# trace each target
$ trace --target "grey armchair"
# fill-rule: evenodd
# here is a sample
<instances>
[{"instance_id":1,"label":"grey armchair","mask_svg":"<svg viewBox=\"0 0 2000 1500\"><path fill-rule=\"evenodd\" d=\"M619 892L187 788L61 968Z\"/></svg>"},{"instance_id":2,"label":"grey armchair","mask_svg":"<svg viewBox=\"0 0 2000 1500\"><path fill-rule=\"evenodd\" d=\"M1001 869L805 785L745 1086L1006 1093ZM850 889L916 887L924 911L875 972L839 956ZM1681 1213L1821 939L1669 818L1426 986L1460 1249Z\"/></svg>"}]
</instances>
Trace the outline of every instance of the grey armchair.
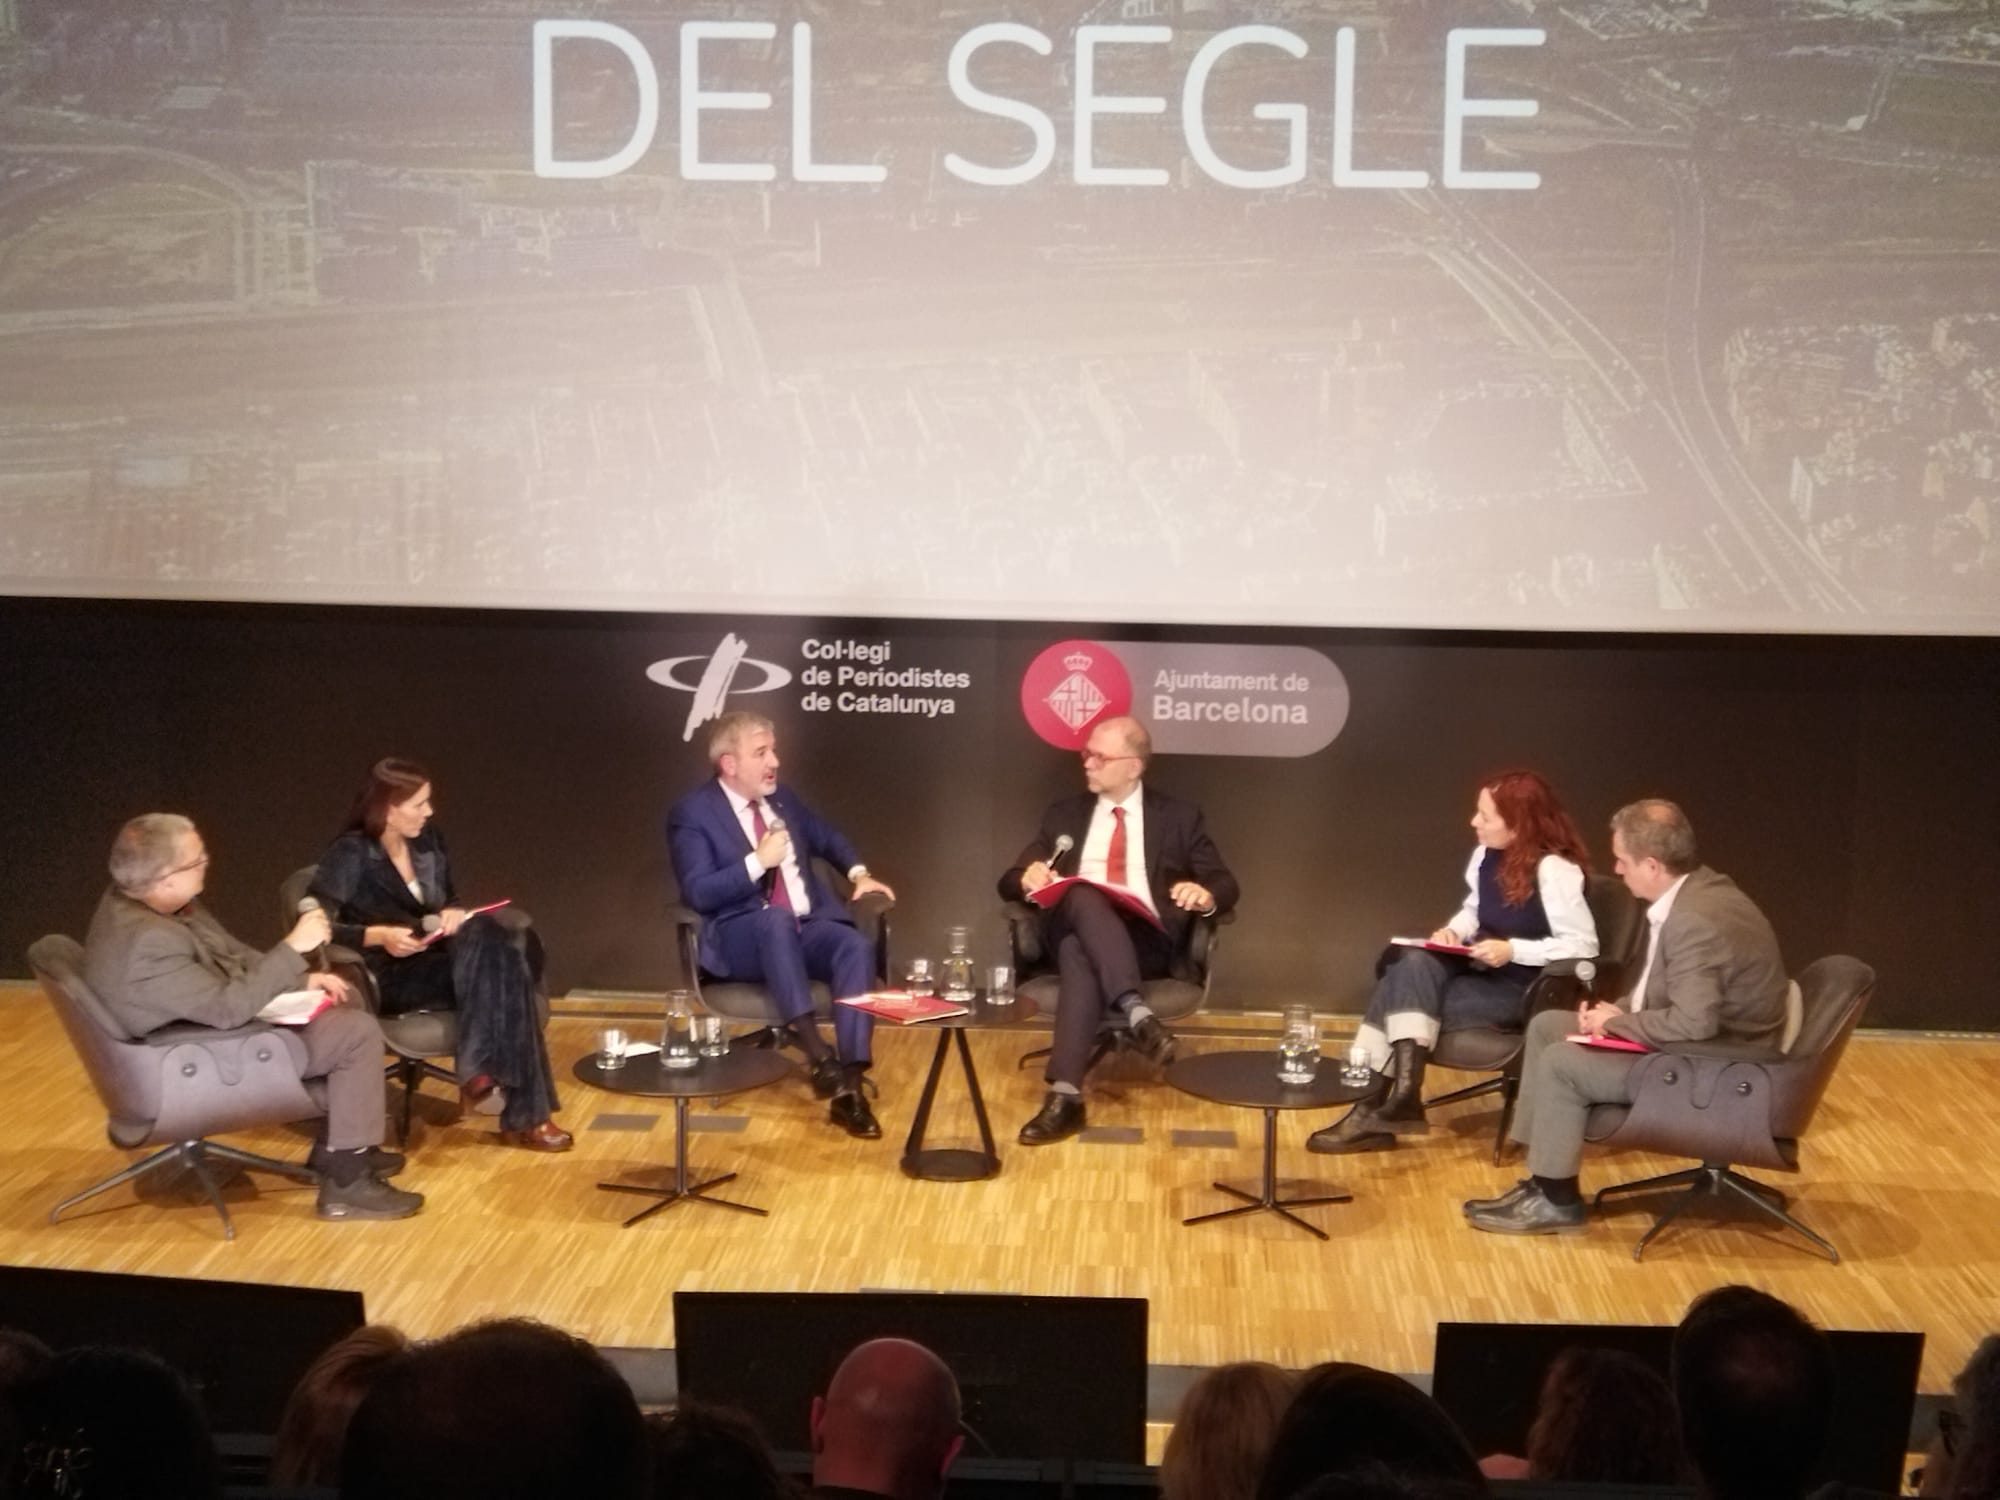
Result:
<instances>
[{"instance_id":1,"label":"grey armchair","mask_svg":"<svg viewBox=\"0 0 2000 1500\"><path fill-rule=\"evenodd\" d=\"M456 1073L436 1060L455 1056L459 1042L459 1019L454 1009L419 1010L393 1015L382 1015L379 991L361 954L338 944L327 946L327 965L358 986L370 1013L375 1014L388 1049L395 1058L386 1071L401 1090L401 1106L396 1115L399 1145L408 1141L411 1129L414 1100L424 1080L431 1079L455 1090L459 1084ZM544 1027L549 1019L549 999L542 983L543 955L528 914L511 905L489 915L524 952L536 981L537 1014ZM295 871L278 888L282 920L288 925L298 918L300 902L306 895L318 867L310 864Z\"/></svg>"},{"instance_id":2,"label":"grey armchair","mask_svg":"<svg viewBox=\"0 0 2000 1500\"><path fill-rule=\"evenodd\" d=\"M58 1204L49 1213L52 1224L68 1209L109 1189L166 1168L183 1168L200 1184L221 1219L226 1239L234 1239L234 1227L220 1189L234 1166L269 1172L307 1183L317 1183L318 1175L303 1164L282 1161L212 1141L212 1135L324 1116L324 1090L301 1079L290 1048L269 1026L258 1024L223 1030L192 1024L168 1026L143 1037L134 1036L119 1023L82 978L82 946L67 936L49 935L30 946L30 967L54 1008L106 1111L110 1142L127 1151L160 1144L163 1148Z\"/></svg>"},{"instance_id":3,"label":"grey armchair","mask_svg":"<svg viewBox=\"0 0 2000 1500\"><path fill-rule=\"evenodd\" d=\"M1430 1059L1435 1066L1460 1072L1491 1072L1494 1076L1425 1101L1430 1108L1498 1092L1503 1099L1491 1158L1498 1165L1507 1150L1508 1132L1520 1089L1526 1022L1544 1009L1572 1009L1585 999L1611 999L1622 995L1635 976L1635 966L1643 958L1645 935L1644 909L1617 876L1591 875L1586 879L1585 898L1599 935L1599 955L1594 959L1558 960L1547 964L1528 989L1520 1027L1467 1026L1442 1030ZM1385 961L1402 950L1392 948L1385 955Z\"/></svg>"},{"instance_id":4,"label":"grey armchair","mask_svg":"<svg viewBox=\"0 0 2000 1500\"><path fill-rule=\"evenodd\" d=\"M1234 911L1193 917L1188 925L1183 951L1175 957L1169 976L1141 982L1141 1000L1164 1025L1178 1022L1202 1008L1208 1000L1221 943L1221 929L1235 920ZM1042 1014L1053 1017L1060 1007L1060 985L1051 956L1044 951L1041 930L1042 909L1019 901L1005 906L1017 994L1032 999ZM1128 1044L1131 1030L1121 1023L1102 1026L1086 1066L1086 1073L1109 1053ZM1017 1071L1050 1054L1051 1048L1037 1048L1026 1053L1017 1061Z\"/></svg>"},{"instance_id":5,"label":"grey armchair","mask_svg":"<svg viewBox=\"0 0 2000 1500\"><path fill-rule=\"evenodd\" d=\"M1734 1170L1738 1164L1795 1173L1799 1163L1799 1147L1849 1040L1873 992L1876 976L1871 967L1849 956L1829 956L1814 962L1799 977L1802 1024L1789 1052L1716 1043L1694 1044L1641 1057L1632 1071L1633 1103L1592 1107L1585 1136L1593 1144L1695 1157L1700 1166L1604 1188L1594 1196L1598 1205L1613 1197L1685 1188L1656 1218L1634 1250L1636 1260L1659 1234L1699 1198L1729 1198L1797 1231L1836 1264L1840 1258L1834 1246L1788 1212L1785 1193Z\"/></svg>"}]
</instances>

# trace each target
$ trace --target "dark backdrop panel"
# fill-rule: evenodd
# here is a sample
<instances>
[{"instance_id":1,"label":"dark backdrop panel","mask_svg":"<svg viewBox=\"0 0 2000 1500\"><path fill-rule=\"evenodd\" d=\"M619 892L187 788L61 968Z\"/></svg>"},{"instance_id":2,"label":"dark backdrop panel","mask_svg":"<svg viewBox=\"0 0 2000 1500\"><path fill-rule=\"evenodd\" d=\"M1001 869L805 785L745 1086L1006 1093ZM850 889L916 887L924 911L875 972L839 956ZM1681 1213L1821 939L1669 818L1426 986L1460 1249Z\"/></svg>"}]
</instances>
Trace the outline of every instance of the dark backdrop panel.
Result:
<instances>
[{"instance_id":1,"label":"dark backdrop panel","mask_svg":"<svg viewBox=\"0 0 2000 1500\"><path fill-rule=\"evenodd\" d=\"M1552 777L1608 869L1607 815L1637 795L1673 795L1690 810L1709 862L1735 876L1772 916L1794 968L1827 951L1854 951L1883 972L1873 1023L1988 1028L1999 1024L1977 935L2000 930L1999 642L1070 628L978 622L878 622L29 600L0 600L0 754L9 789L0 806L0 971L23 975L25 946L46 930L80 932L103 885L103 852L123 818L153 808L189 811L210 838L210 902L244 936L275 938L277 882L332 838L367 764L387 752L427 761L468 898L519 900L547 935L555 985L662 989L674 981L662 817L670 800L707 774L699 745L681 741L690 698L645 679L650 662L711 651L728 629L745 635L752 656L794 664L808 636L891 640L894 663L968 672L955 715L932 719L802 712L800 686L730 700L778 719L785 778L844 827L899 896L898 950L937 949L947 924L971 921L994 957L1003 938L992 884L1052 798L1081 784L1075 759L1035 738L1016 705L1022 672L1041 649L1062 638L1242 640L1314 646L1340 666L1353 696L1347 727L1329 747L1304 759L1162 756L1152 779L1201 804L1246 893L1219 978L1219 1004L1262 1007L1297 997L1357 1010L1384 935L1436 926L1458 901L1472 794L1482 774L1526 764Z\"/></svg>"}]
</instances>

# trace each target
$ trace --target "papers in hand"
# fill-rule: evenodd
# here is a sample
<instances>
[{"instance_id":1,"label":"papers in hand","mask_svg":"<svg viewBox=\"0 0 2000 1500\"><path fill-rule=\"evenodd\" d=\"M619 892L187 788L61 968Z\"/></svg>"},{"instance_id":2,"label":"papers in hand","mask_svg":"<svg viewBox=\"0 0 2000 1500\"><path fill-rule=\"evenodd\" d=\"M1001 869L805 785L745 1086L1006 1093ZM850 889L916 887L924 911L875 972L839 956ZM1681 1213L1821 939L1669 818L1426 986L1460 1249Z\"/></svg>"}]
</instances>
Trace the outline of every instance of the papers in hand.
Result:
<instances>
[{"instance_id":1,"label":"papers in hand","mask_svg":"<svg viewBox=\"0 0 2000 1500\"><path fill-rule=\"evenodd\" d=\"M1088 880L1078 876L1059 878L1026 894L1027 901L1043 909L1050 909L1060 902L1070 889L1079 885L1092 887L1100 891L1128 914L1139 918L1164 931L1160 918L1137 893L1126 887Z\"/></svg>"},{"instance_id":2,"label":"papers in hand","mask_svg":"<svg viewBox=\"0 0 2000 1500\"><path fill-rule=\"evenodd\" d=\"M1405 947L1418 948L1433 952L1461 956L1470 956L1473 950L1469 945L1437 942L1427 938L1398 936L1390 939L1392 945Z\"/></svg>"},{"instance_id":3,"label":"papers in hand","mask_svg":"<svg viewBox=\"0 0 2000 1500\"><path fill-rule=\"evenodd\" d=\"M878 991L856 997L839 999L837 1003L851 1007L897 1024L911 1024L953 1016L969 1014L969 1007L933 997L917 997L906 991Z\"/></svg>"},{"instance_id":4,"label":"papers in hand","mask_svg":"<svg viewBox=\"0 0 2000 1500\"><path fill-rule=\"evenodd\" d=\"M303 1027L318 1015L338 1002L326 992L316 989L305 989L279 994L257 1012L257 1018L272 1024Z\"/></svg>"},{"instance_id":5,"label":"papers in hand","mask_svg":"<svg viewBox=\"0 0 2000 1500\"><path fill-rule=\"evenodd\" d=\"M1571 1033L1565 1039L1580 1045L1607 1050L1640 1053L1650 1052L1655 1050L1647 1044L1609 1035L1592 1035L1581 1033Z\"/></svg>"}]
</instances>

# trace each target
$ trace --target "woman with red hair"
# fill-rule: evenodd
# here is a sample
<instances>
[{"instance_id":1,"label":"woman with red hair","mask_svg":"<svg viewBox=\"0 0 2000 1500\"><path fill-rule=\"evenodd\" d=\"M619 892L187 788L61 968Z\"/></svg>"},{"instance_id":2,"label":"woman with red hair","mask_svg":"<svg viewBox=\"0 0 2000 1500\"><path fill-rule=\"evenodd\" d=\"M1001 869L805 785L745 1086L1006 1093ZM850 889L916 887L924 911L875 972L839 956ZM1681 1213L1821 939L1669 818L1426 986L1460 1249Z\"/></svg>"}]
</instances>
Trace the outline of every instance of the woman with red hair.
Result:
<instances>
[{"instance_id":1,"label":"woman with red hair","mask_svg":"<svg viewBox=\"0 0 2000 1500\"><path fill-rule=\"evenodd\" d=\"M1459 909L1429 940L1470 949L1464 956L1403 947L1391 948L1357 1035L1357 1046L1381 1080L1377 1092L1337 1123L1311 1135L1308 1148L1326 1155L1389 1149L1399 1136L1428 1132L1421 1091L1424 1069L1441 1029L1483 1025L1519 1027L1524 1021L1525 992L1543 966L1555 960L1594 957L1599 949L1595 923L1584 896L1588 856L1577 828L1544 778L1531 771L1509 771L1489 779L1480 789L1471 823L1478 844L1465 871L1468 893Z\"/></svg>"}]
</instances>

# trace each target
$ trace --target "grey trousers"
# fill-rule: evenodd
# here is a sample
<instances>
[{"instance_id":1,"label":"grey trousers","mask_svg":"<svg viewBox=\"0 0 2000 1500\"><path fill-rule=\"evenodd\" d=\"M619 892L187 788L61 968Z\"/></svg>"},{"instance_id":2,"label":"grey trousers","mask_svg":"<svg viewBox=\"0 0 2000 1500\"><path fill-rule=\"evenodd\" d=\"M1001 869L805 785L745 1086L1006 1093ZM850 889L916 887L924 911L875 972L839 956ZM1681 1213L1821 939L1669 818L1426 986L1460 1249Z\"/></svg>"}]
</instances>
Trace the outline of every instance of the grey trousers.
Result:
<instances>
[{"instance_id":1,"label":"grey trousers","mask_svg":"<svg viewBox=\"0 0 2000 1500\"><path fill-rule=\"evenodd\" d=\"M357 999L328 1009L303 1027L277 1027L304 1078L325 1078L328 1110L325 1145L334 1150L350 1150L381 1144L385 1133L385 1045L378 1023Z\"/></svg>"},{"instance_id":2,"label":"grey trousers","mask_svg":"<svg viewBox=\"0 0 2000 1500\"><path fill-rule=\"evenodd\" d=\"M1535 1176L1560 1179L1578 1175L1589 1108L1594 1104L1631 1102L1630 1073L1640 1054L1599 1051L1563 1040L1576 1029L1576 1012L1560 1008L1535 1015L1527 1027L1521 1088L1510 1131L1511 1139L1526 1144L1528 1171Z\"/></svg>"}]
</instances>

